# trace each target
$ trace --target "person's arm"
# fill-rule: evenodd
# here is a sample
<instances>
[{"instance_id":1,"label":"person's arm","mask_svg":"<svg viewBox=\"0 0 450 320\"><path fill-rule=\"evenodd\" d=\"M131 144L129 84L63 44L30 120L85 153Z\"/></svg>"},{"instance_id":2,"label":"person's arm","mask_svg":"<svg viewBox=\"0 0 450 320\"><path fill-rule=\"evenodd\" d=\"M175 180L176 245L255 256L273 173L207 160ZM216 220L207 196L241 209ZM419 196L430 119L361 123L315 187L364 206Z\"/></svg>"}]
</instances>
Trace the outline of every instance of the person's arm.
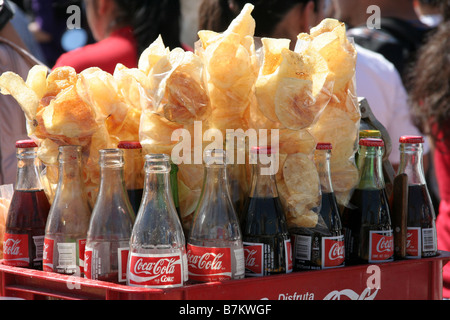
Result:
<instances>
[{"instance_id":1,"label":"person's arm","mask_svg":"<svg viewBox=\"0 0 450 320\"><path fill-rule=\"evenodd\" d=\"M0 36L12 42L22 48L27 50L26 46L12 25L10 21L14 15L13 11L7 1L0 0Z\"/></svg>"}]
</instances>

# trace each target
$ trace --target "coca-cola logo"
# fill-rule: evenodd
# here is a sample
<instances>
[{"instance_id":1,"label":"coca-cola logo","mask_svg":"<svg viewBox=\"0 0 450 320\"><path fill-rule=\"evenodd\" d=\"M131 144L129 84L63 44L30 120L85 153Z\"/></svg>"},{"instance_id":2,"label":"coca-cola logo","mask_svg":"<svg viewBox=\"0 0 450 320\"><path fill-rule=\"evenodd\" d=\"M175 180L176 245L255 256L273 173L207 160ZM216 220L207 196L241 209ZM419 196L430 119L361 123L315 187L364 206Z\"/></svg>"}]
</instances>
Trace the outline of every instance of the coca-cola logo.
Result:
<instances>
[{"instance_id":1,"label":"coca-cola logo","mask_svg":"<svg viewBox=\"0 0 450 320\"><path fill-rule=\"evenodd\" d=\"M183 279L182 259L180 254L165 255L159 254L137 254L133 253L131 255L129 267L127 276L130 284L134 285L152 287L166 287L182 285Z\"/></svg>"},{"instance_id":2,"label":"coca-cola logo","mask_svg":"<svg viewBox=\"0 0 450 320\"><path fill-rule=\"evenodd\" d=\"M388 237L389 236L384 236L380 238L376 246L376 248L377 252L381 253L382 252L391 252L393 249L393 241L392 236Z\"/></svg>"},{"instance_id":3,"label":"coca-cola logo","mask_svg":"<svg viewBox=\"0 0 450 320\"><path fill-rule=\"evenodd\" d=\"M332 246L328 254L328 258L331 260L333 260L344 259L345 249L345 247L342 242L335 242Z\"/></svg>"},{"instance_id":4,"label":"coca-cola logo","mask_svg":"<svg viewBox=\"0 0 450 320\"><path fill-rule=\"evenodd\" d=\"M205 247L188 244L187 247L187 258L189 275L189 279L201 281L220 281L230 279L232 274L231 257L231 248L227 247L218 248L216 247ZM245 261L243 256L241 262Z\"/></svg>"},{"instance_id":5,"label":"coca-cola logo","mask_svg":"<svg viewBox=\"0 0 450 320\"><path fill-rule=\"evenodd\" d=\"M173 274L175 271L175 266L178 260L174 258L160 259L155 262L150 261L148 262L143 259L144 258L139 258L135 263L133 272L136 274L157 275L168 274Z\"/></svg>"},{"instance_id":6,"label":"coca-cola logo","mask_svg":"<svg viewBox=\"0 0 450 320\"><path fill-rule=\"evenodd\" d=\"M20 243L21 245L22 240L18 239L11 239L11 238L4 241L4 254L6 255L15 256L19 256L21 253L21 248Z\"/></svg>"},{"instance_id":7,"label":"coca-cola logo","mask_svg":"<svg viewBox=\"0 0 450 320\"><path fill-rule=\"evenodd\" d=\"M254 267L256 264L256 260L257 262L256 256L258 252L257 250L253 249L251 249L251 250L246 248L244 249L245 253L245 266L248 267Z\"/></svg>"},{"instance_id":8,"label":"coca-cola logo","mask_svg":"<svg viewBox=\"0 0 450 320\"><path fill-rule=\"evenodd\" d=\"M216 270L221 270L223 266L222 258L224 257L224 253L217 253L207 252L201 255L194 255L190 249L187 254L189 268Z\"/></svg>"}]
</instances>

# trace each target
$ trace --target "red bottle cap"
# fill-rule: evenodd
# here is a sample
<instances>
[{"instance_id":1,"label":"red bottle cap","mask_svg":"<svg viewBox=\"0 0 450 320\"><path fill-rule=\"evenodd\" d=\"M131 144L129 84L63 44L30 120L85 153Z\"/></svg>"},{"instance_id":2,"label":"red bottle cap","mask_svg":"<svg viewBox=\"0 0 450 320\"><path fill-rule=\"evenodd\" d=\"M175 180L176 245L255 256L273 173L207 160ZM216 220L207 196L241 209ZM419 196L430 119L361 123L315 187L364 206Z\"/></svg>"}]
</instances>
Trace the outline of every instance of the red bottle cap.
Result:
<instances>
[{"instance_id":1,"label":"red bottle cap","mask_svg":"<svg viewBox=\"0 0 450 320\"><path fill-rule=\"evenodd\" d=\"M399 140L400 143L413 143L415 144L420 143L424 143L424 138L421 136L401 136Z\"/></svg>"},{"instance_id":2,"label":"red bottle cap","mask_svg":"<svg viewBox=\"0 0 450 320\"><path fill-rule=\"evenodd\" d=\"M122 141L118 144L118 148L123 149L141 149L142 147L139 141Z\"/></svg>"},{"instance_id":3,"label":"red bottle cap","mask_svg":"<svg viewBox=\"0 0 450 320\"><path fill-rule=\"evenodd\" d=\"M20 140L16 142L16 148L34 148L38 147L36 143L32 140Z\"/></svg>"},{"instance_id":4,"label":"red bottle cap","mask_svg":"<svg viewBox=\"0 0 450 320\"><path fill-rule=\"evenodd\" d=\"M251 153L256 154L268 154L266 155L274 154L276 153L276 149L272 147L268 146L263 146L265 147L252 147L251 149Z\"/></svg>"},{"instance_id":5,"label":"red bottle cap","mask_svg":"<svg viewBox=\"0 0 450 320\"><path fill-rule=\"evenodd\" d=\"M384 146L384 142L382 139L370 138L364 138L359 141L359 145L361 146L376 147L382 147Z\"/></svg>"},{"instance_id":6,"label":"red bottle cap","mask_svg":"<svg viewBox=\"0 0 450 320\"><path fill-rule=\"evenodd\" d=\"M318 144L317 142L316 150L332 150L332 145L331 143L323 142L319 142Z\"/></svg>"}]
</instances>

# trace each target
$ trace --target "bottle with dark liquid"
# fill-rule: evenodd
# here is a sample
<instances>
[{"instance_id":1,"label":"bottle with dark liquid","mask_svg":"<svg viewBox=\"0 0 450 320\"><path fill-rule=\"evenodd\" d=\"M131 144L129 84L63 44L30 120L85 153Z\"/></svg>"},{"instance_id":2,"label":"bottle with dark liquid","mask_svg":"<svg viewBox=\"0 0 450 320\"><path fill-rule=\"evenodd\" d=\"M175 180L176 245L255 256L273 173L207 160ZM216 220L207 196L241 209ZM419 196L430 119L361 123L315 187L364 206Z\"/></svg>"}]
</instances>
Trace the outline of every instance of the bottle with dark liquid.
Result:
<instances>
[{"instance_id":1,"label":"bottle with dark liquid","mask_svg":"<svg viewBox=\"0 0 450 320\"><path fill-rule=\"evenodd\" d=\"M54 200L51 206L46 226L44 247L43 270L63 274L80 276L84 276L84 258L86 238L88 228L91 214L91 210L84 189L81 170L82 166L81 146L61 146L59 149L59 178Z\"/></svg>"},{"instance_id":2,"label":"bottle with dark liquid","mask_svg":"<svg viewBox=\"0 0 450 320\"><path fill-rule=\"evenodd\" d=\"M130 202L133 208L135 214L137 214L139 207L141 203L143 193L144 177L144 159L142 151L142 147L139 141L122 141L118 144L118 148L123 150L124 162L124 179L126 188Z\"/></svg>"},{"instance_id":3,"label":"bottle with dark liquid","mask_svg":"<svg viewBox=\"0 0 450 320\"><path fill-rule=\"evenodd\" d=\"M45 227L48 215L50 209L50 205L41 182L39 171L40 165L37 155L37 146L33 140L25 140L16 142L18 164L16 185L9 209L6 222L6 228L4 238L4 264L9 266L22 267L42 270L43 250L45 231Z\"/></svg>"},{"instance_id":4,"label":"bottle with dark liquid","mask_svg":"<svg viewBox=\"0 0 450 320\"><path fill-rule=\"evenodd\" d=\"M126 283L126 278L127 264L129 249L129 243L135 219L135 214L129 201L124 182L123 173L124 162L123 159L123 151L120 149L105 149L100 151L100 174L101 178L99 192L92 213L88 230L85 251L85 277L89 279L100 280L118 283Z\"/></svg>"},{"instance_id":5,"label":"bottle with dark liquid","mask_svg":"<svg viewBox=\"0 0 450 320\"><path fill-rule=\"evenodd\" d=\"M252 180L250 193L244 210L242 216L242 226L244 250L245 262L245 276L262 276L292 272L292 253L290 237L289 237L285 213L278 194L275 175L270 171L269 164L265 165L258 159L263 155L268 155L272 152L271 148L253 147L251 150L251 156L255 157L256 162L253 166Z\"/></svg>"},{"instance_id":6,"label":"bottle with dark liquid","mask_svg":"<svg viewBox=\"0 0 450 320\"><path fill-rule=\"evenodd\" d=\"M400 162L398 174L407 173L408 181L408 202L406 252L406 257L411 259L425 257L429 257L437 255L437 238L435 221L436 219L433 204L427 186L423 168L422 158L424 138L420 136L402 136L400 139Z\"/></svg>"},{"instance_id":7,"label":"bottle with dark liquid","mask_svg":"<svg viewBox=\"0 0 450 320\"><path fill-rule=\"evenodd\" d=\"M345 262L345 258L344 237L337 203L332 184L330 170L330 161L332 146L330 143L323 143L321 142L317 144L314 159L319 176L321 185L321 201L319 222L315 228L299 228L292 230L294 240L294 270L317 269L324 269L344 266Z\"/></svg>"},{"instance_id":8,"label":"bottle with dark liquid","mask_svg":"<svg viewBox=\"0 0 450 320\"><path fill-rule=\"evenodd\" d=\"M383 140L379 139L366 138L359 141L360 148L359 150L358 165L360 180L358 185L354 191L349 202L345 207L342 214L342 222L344 230L345 240L345 248L346 264L350 265L364 263L378 263L392 261L394 252L393 233L390 215L390 209L385 189L385 185L382 170L382 149L384 145Z\"/></svg>"}]
</instances>

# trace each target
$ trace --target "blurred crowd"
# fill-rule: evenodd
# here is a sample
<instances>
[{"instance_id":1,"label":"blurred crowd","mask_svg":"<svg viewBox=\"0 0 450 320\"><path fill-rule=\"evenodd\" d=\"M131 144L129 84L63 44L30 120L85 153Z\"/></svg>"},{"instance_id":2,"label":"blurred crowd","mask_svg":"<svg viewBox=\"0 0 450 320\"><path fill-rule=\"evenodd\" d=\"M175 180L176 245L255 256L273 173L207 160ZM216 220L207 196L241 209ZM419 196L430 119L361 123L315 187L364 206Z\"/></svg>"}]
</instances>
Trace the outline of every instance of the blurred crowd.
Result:
<instances>
[{"instance_id":1,"label":"blurred crowd","mask_svg":"<svg viewBox=\"0 0 450 320\"><path fill-rule=\"evenodd\" d=\"M182 47L186 50L193 50L199 28L223 32L247 1L256 5L253 14L256 21L255 36L262 37L290 38L295 45L297 35L301 32L307 32L324 18L331 17L338 19L347 25L348 35L354 39L358 53L356 76L358 95L366 97L374 114L391 135L393 145L390 159L395 169L399 162L398 139L400 134L421 134L428 138L425 148L425 165L429 186L438 214L439 250L450 250L450 142L449 134L450 82L450 25L449 16L450 0L217 0L137 0L133 1L115 0L4 0L9 2L15 13L11 23L18 36L14 37L6 29L0 34L31 53L33 57L51 69L57 66L69 65L80 71L91 66L97 66L111 73L115 65L120 62L129 67L136 67L139 54L161 34L165 45L171 48ZM15 129L0 126L2 162L8 157L3 149L7 139L14 140L25 134L23 126ZM73 5L80 9L80 23L75 34L68 26L68 18L77 12L66 10ZM368 27L368 20L379 19L381 29ZM445 296L450 297L447 285L450 281L450 275L444 272ZM0 183L12 182L6 180L4 172L10 169L0 168ZM1 100L2 104L13 104L10 100ZM367 10L374 5L380 12ZM2 66L2 72L8 70L8 66ZM0 111L0 117L8 117Z\"/></svg>"}]
</instances>

